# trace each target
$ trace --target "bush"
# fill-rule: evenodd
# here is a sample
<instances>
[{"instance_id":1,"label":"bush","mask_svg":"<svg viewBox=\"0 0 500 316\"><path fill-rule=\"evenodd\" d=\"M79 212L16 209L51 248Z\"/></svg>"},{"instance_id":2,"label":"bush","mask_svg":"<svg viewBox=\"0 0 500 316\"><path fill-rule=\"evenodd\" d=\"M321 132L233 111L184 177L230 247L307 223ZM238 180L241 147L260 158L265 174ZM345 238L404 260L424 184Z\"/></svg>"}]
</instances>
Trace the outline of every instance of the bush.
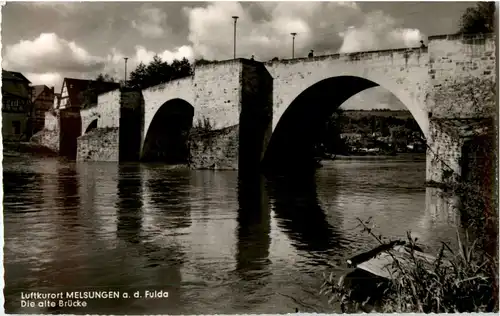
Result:
<instances>
[{"instance_id":1,"label":"bush","mask_svg":"<svg viewBox=\"0 0 500 316\"><path fill-rule=\"evenodd\" d=\"M203 119L199 118L198 118L197 122L194 127L195 130L199 132L204 133L209 132L213 130L213 127L211 122L209 118L203 117Z\"/></svg>"}]
</instances>

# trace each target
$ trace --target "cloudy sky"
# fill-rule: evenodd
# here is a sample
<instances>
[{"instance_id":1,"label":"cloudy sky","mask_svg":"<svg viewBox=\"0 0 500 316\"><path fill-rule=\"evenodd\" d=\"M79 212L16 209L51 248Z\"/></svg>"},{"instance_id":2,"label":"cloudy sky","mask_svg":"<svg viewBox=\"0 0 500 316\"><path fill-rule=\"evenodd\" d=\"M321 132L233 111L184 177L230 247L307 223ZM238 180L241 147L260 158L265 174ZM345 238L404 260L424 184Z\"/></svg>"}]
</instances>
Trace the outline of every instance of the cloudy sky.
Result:
<instances>
[{"instance_id":1,"label":"cloudy sky","mask_svg":"<svg viewBox=\"0 0 500 316\"><path fill-rule=\"evenodd\" d=\"M232 58L233 48L233 15L239 15L237 27L237 56L249 58L253 54L256 59L264 61L275 57L290 58L291 48L291 32L297 32L295 56L305 56L311 48L318 55L331 53L418 46L419 41L430 35L453 33L458 29L459 18L464 10L475 4L464 2L235 2L66 2L53 3L45 2L15 3L9 2L2 9L2 65L4 69L23 72L34 84L45 84L60 89L64 77L93 79L102 71L122 80L124 69L123 56L129 57L128 69L132 70L141 61L147 63L157 54L167 61L184 57L223 60ZM360 104L367 100L371 108L375 98L379 104L398 107L392 97L380 88L374 88L366 94L359 94L353 100Z\"/></svg>"}]
</instances>

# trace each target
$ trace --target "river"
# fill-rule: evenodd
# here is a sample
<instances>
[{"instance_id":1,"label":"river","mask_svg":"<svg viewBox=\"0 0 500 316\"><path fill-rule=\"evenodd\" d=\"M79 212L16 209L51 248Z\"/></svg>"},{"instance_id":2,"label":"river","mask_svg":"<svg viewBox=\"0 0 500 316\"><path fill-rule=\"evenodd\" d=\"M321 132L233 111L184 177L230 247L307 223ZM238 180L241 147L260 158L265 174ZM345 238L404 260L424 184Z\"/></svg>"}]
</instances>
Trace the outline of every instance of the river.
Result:
<instances>
[{"instance_id":1,"label":"river","mask_svg":"<svg viewBox=\"0 0 500 316\"><path fill-rule=\"evenodd\" d=\"M455 230L441 215L426 211L425 154L327 161L311 178L272 180L258 177L246 183L239 183L236 171L182 170L155 164L71 163L52 158L42 159L5 158L3 166L4 187L5 277L5 308L7 313L60 312L72 314L158 314L273 313L295 312L295 308L305 312L335 312L338 307L328 305L327 298L318 295L323 272L333 272L336 277L345 271L345 259L377 244L372 238L362 233L356 218L366 220L371 217L376 230L387 237L404 237L408 230L431 250L437 249L439 242L453 240ZM74 291L105 291L110 290L131 293L157 290L168 292L168 298L144 299L88 299L86 308L21 308L21 293L33 292L50 293Z\"/></svg>"}]
</instances>

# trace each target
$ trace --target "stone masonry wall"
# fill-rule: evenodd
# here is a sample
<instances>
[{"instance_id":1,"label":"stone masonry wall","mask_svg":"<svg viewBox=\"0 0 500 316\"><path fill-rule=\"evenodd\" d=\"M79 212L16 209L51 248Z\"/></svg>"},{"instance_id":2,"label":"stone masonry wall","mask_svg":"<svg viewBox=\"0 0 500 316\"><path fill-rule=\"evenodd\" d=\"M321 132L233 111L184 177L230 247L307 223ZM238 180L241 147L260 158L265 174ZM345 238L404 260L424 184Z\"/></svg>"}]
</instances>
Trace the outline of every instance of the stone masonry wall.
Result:
<instances>
[{"instance_id":1,"label":"stone masonry wall","mask_svg":"<svg viewBox=\"0 0 500 316\"><path fill-rule=\"evenodd\" d=\"M54 131L59 129L59 117L57 113L58 112L54 112L48 111L46 112L45 113L45 117L44 128L48 130Z\"/></svg>"},{"instance_id":2,"label":"stone masonry wall","mask_svg":"<svg viewBox=\"0 0 500 316\"><path fill-rule=\"evenodd\" d=\"M119 89L117 89L112 91L98 95L98 101L96 105L89 107L80 110L81 120L81 127L82 135L84 134L90 124L97 118L97 127L100 128L115 127L119 127L120 109L120 103L121 93Z\"/></svg>"},{"instance_id":3,"label":"stone masonry wall","mask_svg":"<svg viewBox=\"0 0 500 316\"><path fill-rule=\"evenodd\" d=\"M119 128L114 127L112 128L99 128L91 130L90 132L78 138L77 161L118 161L119 157Z\"/></svg>"},{"instance_id":4,"label":"stone masonry wall","mask_svg":"<svg viewBox=\"0 0 500 316\"><path fill-rule=\"evenodd\" d=\"M82 136L86 131L90 124L96 119L97 119L99 124L99 119L101 116L100 112L99 114L99 109L95 106L93 107L86 108L80 110L82 126L81 130L82 132Z\"/></svg>"},{"instance_id":5,"label":"stone masonry wall","mask_svg":"<svg viewBox=\"0 0 500 316\"><path fill-rule=\"evenodd\" d=\"M239 59L204 65L196 68L195 70L192 89L194 93L193 105L195 109L194 118L195 125L199 119L209 118L215 129L220 129L233 126L239 124L239 117L241 109L240 104L240 78L242 70L242 61Z\"/></svg>"},{"instance_id":6,"label":"stone masonry wall","mask_svg":"<svg viewBox=\"0 0 500 316\"><path fill-rule=\"evenodd\" d=\"M486 35L468 36L456 35L429 37L429 62L430 90L426 99L427 108L433 117L459 118L484 117L495 115L497 98L496 94L497 84L496 79L495 35Z\"/></svg>"},{"instance_id":7,"label":"stone masonry wall","mask_svg":"<svg viewBox=\"0 0 500 316\"><path fill-rule=\"evenodd\" d=\"M205 66L197 70L195 74L195 113L194 124L197 125L197 118L201 119L207 115L214 129L208 132L196 132L196 127L191 135L189 143L191 158L190 167L197 169L235 169L243 168L256 170L264 154L264 150L270 137L272 126L272 78L264 66L260 63L242 59L226 62ZM218 88L208 89L207 83L211 81L212 85L216 84Z\"/></svg>"},{"instance_id":8,"label":"stone masonry wall","mask_svg":"<svg viewBox=\"0 0 500 316\"><path fill-rule=\"evenodd\" d=\"M461 174L461 168L460 164L461 156L461 149L463 145L463 141L454 135L453 131L448 131L439 120L431 119L430 126L429 137L427 141L426 170L426 181L431 182L442 183L447 180L456 181Z\"/></svg>"},{"instance_id":9,"label":"stone masonry wall","mask_svg":"<svg viewBox=\"0 0 500 316\"><path fill-rule=\"evenodd\" d=\"M30 141L41 145L47 147L56 152L59 152L60 141L59 140L60 134L59 115L58 111L54 112L48 111L45 114L45 119L44 128L40 131L33 135Z\"/></svg>"},{"instance_id":10,"label":"stone masonry wall","mask_svg":"<svg viewBox=\"0 0 500 316\"><path fill-rule=\"evenodd\" d=\"M199 132L195 130L191 133L189 140L190 160L189 164L190 168L195 169L233 170L238 170L238 164L239 132L239 125L234 126L219 130L206 132Z\"/></svg>"},{"instance_id":11,"label":"stone masonry wall","mask_svg":"<svg viewBox=\"0 0 500 316\"><path fill-rule=\"evenodd\" d=\"M59 130L55 130L43 129L34 135L33 135L30 141L39 144L48 148L54 151L55 152L59 152Z\"/></svg>"},{"instance_id":12,"label":"stone masonry wall","mask_svg":"<svg viewBox=\"0 0 500 316\"><path fill-rule=\"evenodd\" d=\"M121 95L120 88L100 95L99 94L98 99L97 110L100 116L98 120L97 128L119 127L120 109L120 101Z\"/></svg>"}]
</instances>

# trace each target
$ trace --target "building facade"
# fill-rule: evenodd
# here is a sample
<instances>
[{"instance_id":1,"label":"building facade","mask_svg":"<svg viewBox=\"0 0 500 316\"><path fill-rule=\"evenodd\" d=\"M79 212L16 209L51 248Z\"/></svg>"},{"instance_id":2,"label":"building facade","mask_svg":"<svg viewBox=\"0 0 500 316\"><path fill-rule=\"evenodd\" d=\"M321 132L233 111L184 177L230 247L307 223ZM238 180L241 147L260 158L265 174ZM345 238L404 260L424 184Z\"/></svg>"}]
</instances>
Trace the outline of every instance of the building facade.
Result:
<instances>
[{"instance_id":1,"label":"building facade","mask_svg":"<svg viewBox=\"0 0 500 316\"><path fill-rule=\"evenodd\" d=\"M44 128L45 118L45 113L53 106L54 100L54 87L50 88L44 85L33 86L32 94L33 112L33 133L36 133Z\"/></svg>"},{"instance_id":2,"label":"building facade","mask_svg":"<svg viewBox=\"0 0 500 316\"><path fill-rule=\"evenodd\" d=\"M4 141L17 141L26 140L30 138L32 134L32 109L32 90L30 86L31 82L24 76L21 73L17 72L2 70L2 135Z\"/></svg>"}]
</instances>

